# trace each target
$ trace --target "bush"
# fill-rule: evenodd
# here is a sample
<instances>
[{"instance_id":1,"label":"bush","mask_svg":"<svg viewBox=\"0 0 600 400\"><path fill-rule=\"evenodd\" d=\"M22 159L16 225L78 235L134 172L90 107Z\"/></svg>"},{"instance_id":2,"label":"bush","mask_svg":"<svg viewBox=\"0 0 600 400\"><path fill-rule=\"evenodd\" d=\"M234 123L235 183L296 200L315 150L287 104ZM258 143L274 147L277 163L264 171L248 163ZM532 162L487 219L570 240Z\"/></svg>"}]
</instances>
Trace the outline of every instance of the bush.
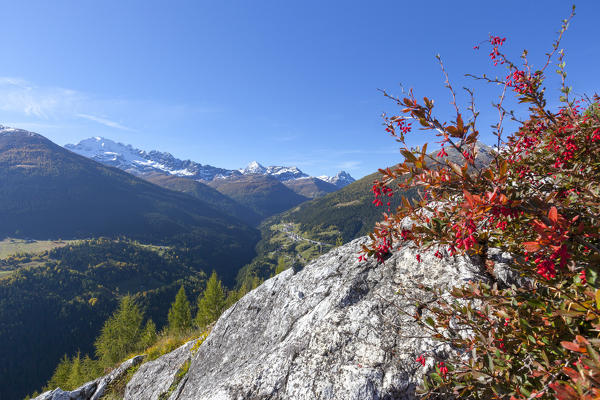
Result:
<instances>
[{"instance_id":1,"label":"bush","mask_svg":"<svg viewBox=\"0 0 600 400\"><path fill-rule=\"evenodd\" d=\"M420 104L412 93L406 98L391 98L403 109L401 114L386 118L386 130L400 142L404 163L381 171L383 178L374 184L375 203L381 205L397 191L413 188L420 190L421 198L412 202L404 199L395 212L389 211L377 225L362 257L373 256L383 262L397 241L409 241L443 259L458 253L471 255L490 278L489 283L472 283L452 291L452 301L439 296L436 302L419 307L434 317L419 321L437 339L450 345L457 352L445 360L434 354L420 354L416 361L425 365L428 358L435 358L435 371L430 371L421 388L425 397L448 396L477 399L525 399L529 398L590 399L600 397L600 285L600 97L572 98L566 79L564 52L558 47L570 19L566 20L543 67L537 70L530 65L524 51L522 66L513 63L500 51L506 39L490 35L491 59L495 66L507 67L506 79L478 78L501 87L503 91L496 107L501 117L494 130L498 141L493 161L487 166L477 162L479 132L476 124L477 114L471 101L471 116L466 122L455 101L456 119L450 123L441 122L433 116L434 102L425 97ZM525 285L506 287L495 280L493 260L487 257L490 246L512 253L514 269ZM427 146L410 150L404 138L411 133L413 122L435 133L441 140L442 149L435 155L427 153ZM516 116L503 107L504 97L512 91L520 103L528 106L528 119L519 122L519 129L507 138L503 137L502 121ZM548 109L544 83L548 67L556 58L562 84L559 109ZM446 76L446 84L455 100L455 93Z\"/></svg>"}]
</instances>

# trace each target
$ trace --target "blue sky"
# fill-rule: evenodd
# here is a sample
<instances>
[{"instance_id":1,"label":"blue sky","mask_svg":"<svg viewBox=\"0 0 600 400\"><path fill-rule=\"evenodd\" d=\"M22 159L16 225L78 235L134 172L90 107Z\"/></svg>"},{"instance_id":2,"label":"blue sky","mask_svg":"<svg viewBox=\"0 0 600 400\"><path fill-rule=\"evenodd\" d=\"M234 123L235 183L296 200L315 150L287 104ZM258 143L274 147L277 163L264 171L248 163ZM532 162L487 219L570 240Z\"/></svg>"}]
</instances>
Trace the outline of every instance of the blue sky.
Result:
<instances>
[{"instance_id":1,"label":"blue sky","mask_svg":"<svg viewBox=\"0 0 600 400\"><path fill-rule=\"evenodd\" d=\"M474 51L472 47L492 33L508 38L504 48L514 56L529 48L532 62L539 64L555 37L561 20L569 15L571 3L563 0L527 1L284 1L59 1L2 1L0 32L0 123L35 131L62 145L99 135L144 149L168 151L176 156L226 168L238 168L255 159L265 165L296 165L311 175L334 174L342 168L358 178L399 160L398 149L382 127L381 112L393 113L396 107L376 89L401 94L400 84L414 88L417 95L435 98L440 117L451 117L449 100L435 56L439 52L456 87L468 86L476 89L484 141L492 138L485 133L497 114L490 106L497 89L464 78L464 73L493 73L485 49ZM599 91L598 63L600 58L597 19L600 14L600 0L576 1L577 14L564 40L569 81L577 94ZM413 144L425 140L417 132Z\"/></svg>"}]
</instances>

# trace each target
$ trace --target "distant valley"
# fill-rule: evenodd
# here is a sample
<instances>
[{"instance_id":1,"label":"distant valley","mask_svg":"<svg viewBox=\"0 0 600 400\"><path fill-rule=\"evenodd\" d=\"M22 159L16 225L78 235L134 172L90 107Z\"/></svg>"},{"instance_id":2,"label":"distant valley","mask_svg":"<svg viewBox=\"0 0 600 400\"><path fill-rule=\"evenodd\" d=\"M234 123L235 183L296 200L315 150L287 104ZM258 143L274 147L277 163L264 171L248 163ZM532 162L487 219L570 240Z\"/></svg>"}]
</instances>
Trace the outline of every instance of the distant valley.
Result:
<instances>
[{"instance_id":1,"label":"distant valley","mask_svg":"<svg viewBox=\"0 0 600 400\"><path fill-rule=\"evenodd\" d=\"M389 203L377 208L373 203L373 194L371 190L374 181L381 179L382 175L376 172L351 183L339 190L298 205L264 220L259 227L261 231L261 239L256 247L258 253L255 259L240 270L237 280L239 284L250 281L257 277L264 280L283 267L292 267L299 268L334 247L370 233L375 223L382 219L382 213L389 209L394 211L401 201L401 195L412 200L420 195L415 189L398 194L388 199ZM478 142L477 147L476 167L487 165L493 158L493 149ZM461 156L453 149L447 149L449 161L461 163ZM437 158L436 152L430 154L433 160Z\"/></svg>"}]
</instances>

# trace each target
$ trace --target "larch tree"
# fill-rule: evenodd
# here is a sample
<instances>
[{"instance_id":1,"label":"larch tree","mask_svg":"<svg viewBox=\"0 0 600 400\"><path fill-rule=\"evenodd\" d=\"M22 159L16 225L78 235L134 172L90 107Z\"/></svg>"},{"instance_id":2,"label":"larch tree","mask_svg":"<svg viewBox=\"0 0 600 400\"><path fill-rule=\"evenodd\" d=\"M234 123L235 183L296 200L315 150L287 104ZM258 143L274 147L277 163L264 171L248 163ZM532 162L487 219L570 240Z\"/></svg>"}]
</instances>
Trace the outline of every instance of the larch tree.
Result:
<instances>
[{"instance_id":1,"label":"larch tree","mask_svg":"<svg viewBox=\"0 0 600 400\"><path fill-rule=\"evenodd\" d=\"M168 328L170 332L177 333L182 333L190 329L192 325L191 308L185 292L184 286L182 285L176 296L175 300L172 304L168 314L168 320L169 324Z\"/></svg>"},{"instance_id":2,"label":"larch tree","mask_svg":"<svg viewBox=\"0 0 600 400\"><path fill-rule=\"evenodd\" d=\"M198 310L196 318L196 324L200 327L204 327L217 320L225 308L226 302L226 298L224 289L220 280L219 280L215 271L214 270L209 279L205 290L198 300Z\"/></svg>"},{"instance_id":3,"label":"larch tree","mask_svg":"<svg viewBox=\"0 0 600 400\"><path fill-rule=\"evenodd\" d=\"M120 361L130 353L136 350L140 335L143 315L139 307L130 296L124 296L121 301L119 307L107 321L105 322L100 335L95 341L96 354L104 365L109 366Z\"/></svg>"}]
</instances>

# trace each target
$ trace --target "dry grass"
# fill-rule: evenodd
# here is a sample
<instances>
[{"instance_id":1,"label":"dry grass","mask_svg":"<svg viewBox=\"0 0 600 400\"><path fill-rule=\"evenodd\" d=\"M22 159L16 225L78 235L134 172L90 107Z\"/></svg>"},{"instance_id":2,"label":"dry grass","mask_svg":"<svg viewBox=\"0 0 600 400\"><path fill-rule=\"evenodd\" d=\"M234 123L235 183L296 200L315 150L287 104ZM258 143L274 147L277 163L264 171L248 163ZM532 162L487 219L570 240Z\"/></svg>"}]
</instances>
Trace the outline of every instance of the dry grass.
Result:
<instances>
[{"instance_id":1,"label":"dry grass","mask_svg":"<svg viewBox=\"0 0 600 400\"><path fill-rule=\"evenodd\" d=\"M36 241L20 239L6 238L0 242L0 259L19 253L36 254L42 253L45 251L51 250L55 248L62 247L77 241L72 240L66 240L64 241L60 240Z\"/></svg>"}]
</instances>

